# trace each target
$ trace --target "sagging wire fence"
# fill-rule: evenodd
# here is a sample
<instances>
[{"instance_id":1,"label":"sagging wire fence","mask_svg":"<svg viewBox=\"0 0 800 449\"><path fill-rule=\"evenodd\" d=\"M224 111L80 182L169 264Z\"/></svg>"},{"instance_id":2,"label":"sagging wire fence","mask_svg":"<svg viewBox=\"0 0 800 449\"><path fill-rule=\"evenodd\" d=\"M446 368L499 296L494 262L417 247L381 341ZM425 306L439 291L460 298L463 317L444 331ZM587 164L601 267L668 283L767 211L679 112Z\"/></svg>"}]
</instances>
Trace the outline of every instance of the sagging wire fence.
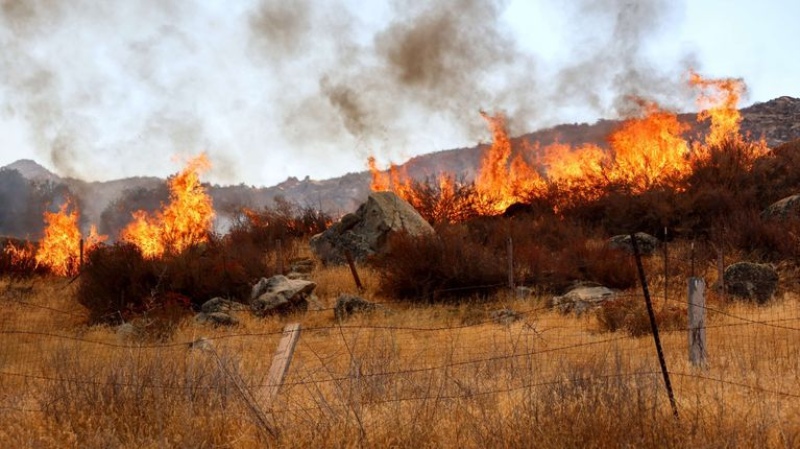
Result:
<instances>
[{"instance_id":1,"label":"sagging wire fence","mask_svg":"<svg viewBox=\"0 0 800 449\"><path fill-rule=\"evenodd\" d=\"M791 297L772 307L750 307L737 303L729 305L719 298L700 304L692 303L688 286L697 276L687 276L687 290L670 287L667 260L689 263L694 272L695 262L664 253L663 297L654 291L654 301L663 300L662 307L675 306L688 314L692 304L704 314L703 362L690 361L692 334L698 327L689 320L661 331L663 346L662 371L651 340L621 332L605 332L597 325L594 312L578 316L556 313L549 303L531 300L522 308L513 274L513 248L509 243L509 282L517 319L501 324L486 313L466 320L463 309L441 309L436 313L456 315L446 325L404 324L396 317L338 322L329 317L309 320L278 381L270 377L270 359L286 330L236 328L227 331L190 327L166 342L128 341L107 330L76 330L67 326L58 331L36 326L44 317L49 320L81 318L82 312L37 304L24 291L4 294L4 315L22 318L0 320L0 412L47 413L54 401L52 391L107 393L129 389L158 391L161 395L208 392L233 394L253 412L267 429L276 416L347 413L388 404L442 401L470 403L487 397L513 399L536 397L556 388L609 388L626 383L657 389L665 372L673 378L675 411L706 388L724 388L748 395L798 399L800 310ZM616 294L615 301L626 300L643 305L645 294L632 290ZM332 315L333 307L305 312L307 316ZM275 391L271 400L260 398L259 391ZM273 328L282 324L270 321Z\"/></svg>"}]
</instances>

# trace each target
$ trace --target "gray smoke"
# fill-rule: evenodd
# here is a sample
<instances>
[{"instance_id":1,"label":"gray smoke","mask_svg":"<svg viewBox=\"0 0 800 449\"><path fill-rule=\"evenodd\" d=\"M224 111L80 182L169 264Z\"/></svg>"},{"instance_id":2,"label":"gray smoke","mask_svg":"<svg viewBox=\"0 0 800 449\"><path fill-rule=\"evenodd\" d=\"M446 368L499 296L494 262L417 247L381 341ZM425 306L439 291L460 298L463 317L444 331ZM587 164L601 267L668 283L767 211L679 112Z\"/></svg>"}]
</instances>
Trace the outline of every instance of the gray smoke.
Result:
<instances>
[{"instance_id":1,"label":"gray smoke","mask_svg":"<svg viewBox=\"0 0 800 449\"><path fill-rule=\"evenodd\" d=\"M523 133L564 119L563 110L573 108L605 117L630 113L630 96L653 98L673 106L684 104L682 77L688 64L681 60L668 65L655 60L647 48L652 39L665 36L683 7L666 0L582 0L578 2L554 2L569 19L556 69L544 67L536 55L519 43L507 24L507 1L477 0L360 2L333 0L327 2L263 0L224 2L154 0L105 2L97 0L0 0L0 102L4 114L25 120L42 163L53 165L61 175L92 179L137 175L167 175L181 166L169 162L172 154L208 152L214 166L211 180L226 183L274 184L289 175L320 177L362 169L368 153L397 161L405 157L489 138L478 110L503 111L509 117L512 133Z\"/></svg>"}]
</instances>

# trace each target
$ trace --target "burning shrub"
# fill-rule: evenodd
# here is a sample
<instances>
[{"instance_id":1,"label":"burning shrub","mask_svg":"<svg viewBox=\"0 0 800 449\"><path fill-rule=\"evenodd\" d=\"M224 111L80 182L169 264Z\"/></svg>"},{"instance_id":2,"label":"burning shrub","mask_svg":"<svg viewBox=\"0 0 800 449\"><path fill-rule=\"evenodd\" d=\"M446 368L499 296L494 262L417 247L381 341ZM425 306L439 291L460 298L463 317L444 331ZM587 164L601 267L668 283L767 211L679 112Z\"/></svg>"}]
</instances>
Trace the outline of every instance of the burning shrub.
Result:
<instances>
[{"instance_id":1,"label":"burning shrub","mask_svg":"<svg viewBox=\"0 0 800 449\"><path fill-rule=\"evenodd\" d=\"M505 256L496 254L492 249L470 239L465 226L452 225L440 227L438 235L423 237L412 237L401 233L391 238L389 253L374 258L373 263L379 270L379 288L384 295L411 300L433 302L448 299L455 299L487 295L505 285L507 274L505 270Z\"/></svg>"},{"instance_id":2,"label":"burning shrub","mask_svg":"<svg viewBox=\"0 0 800 449\"><path fill-rule=\"evenodd\" d=\"M0 247L3 249L0 252L0 274L16 278L27 278L39 274L47 273L47 269L37 263L35 255L35 249L33 244L18 239L8 238L0 238Z\"/></svg>"},{"instance_id":3,"label":"burning shrub","mask_svg":"<svg viewBox=\"0 0 800 449\"><path fill-rule=\"evenodd\" d=\"M415 181L411 182L403 192L403 196L419 213L429 224L463 222L478 215L474 184L460 181L448 176L443 175L437 180L428 179L423 182Z\"/></svg>"},{"instance_id":4,"label":"burning shrub","mask_svg":"<svg viewBox=\"0 0 800 449\"><path fill-rule=\"evenodd\" d=\"M80 302L90 310L92 321L114 321L144 314L151 318L167 308L198 306L212 297L221 297L245 300L249 295L251 287L258 278L277 274L280 256L287 260L296 254L299 240L324 229L330 221L330 217L311 208L299 208L279 199L275 208L267 208L259 212L244 210L229 233L223 236L197 231L190 244L162 252L144 252L139 240L101 247L90 253L82 275L78 296ZM169 207L159 217L172 217ZM203 220L198 229L206 229ZM281 250L276 250L279 239Z\"/></svg>"}]
</instances>

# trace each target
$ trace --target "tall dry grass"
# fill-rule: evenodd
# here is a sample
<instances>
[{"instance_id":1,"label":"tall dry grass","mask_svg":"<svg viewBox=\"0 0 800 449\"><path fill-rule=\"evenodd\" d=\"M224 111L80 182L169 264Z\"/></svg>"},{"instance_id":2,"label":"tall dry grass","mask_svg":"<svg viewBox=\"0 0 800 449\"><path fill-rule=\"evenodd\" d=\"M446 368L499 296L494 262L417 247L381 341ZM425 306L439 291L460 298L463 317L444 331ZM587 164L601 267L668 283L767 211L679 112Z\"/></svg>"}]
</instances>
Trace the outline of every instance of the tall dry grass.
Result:
<instances>
[{"instance_id":1,"label":"tall dry grass","mask_svg":"<svg viewBox=\"0 0 800 449\"><path fill-rule=\"evenodd\" d=\"M63 280L0 281L0 446L5 447L236 447L583 447L797 447L800 442L800 312L795 292L785 292L768 308L710 300L708 328L709 367L697 370L687 363L686 331L665 331L662 337L681 418L674 420L663 386L651 338L634 338L623 332L603 332L595 316L564 316L544 308L545 298L520 299L501 291L490 301L452 305L389 304L393 312L355 316L339 324L330 310L338 294L356 292L348 269L318 269L313 274L324 309L291 316L259 319L242 313L240 326L228 329L210 327L186 318L166 342L124 334L109 326L86 326L88 313L76 304L74 286ZM284 324L301 322L302 334L284 385L271 408L264 407L267 372ZM669 284L671 301L682 302L681 279L653 276L654 297L661 286ZM377 273L360 267L367 299L389 302L378 295ZM494 324L489 311L505 307L521 312L522 319L509 325ZM713 265L698 262L698 274L712 276ZM202 336L210 343L204 350L188 347ZM659 262L654 257L647 269L655 274Z\"/></svg>"}]
</instances>

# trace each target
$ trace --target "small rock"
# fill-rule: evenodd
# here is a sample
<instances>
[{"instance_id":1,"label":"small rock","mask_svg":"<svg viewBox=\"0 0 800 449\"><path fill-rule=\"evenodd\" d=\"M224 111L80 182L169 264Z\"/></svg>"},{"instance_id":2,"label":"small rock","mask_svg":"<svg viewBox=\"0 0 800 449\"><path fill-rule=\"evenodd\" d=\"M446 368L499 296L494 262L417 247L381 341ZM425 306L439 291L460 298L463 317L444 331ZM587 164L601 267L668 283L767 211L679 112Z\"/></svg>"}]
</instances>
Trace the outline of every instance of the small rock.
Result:
<instances>
[{"instance_id":1,"label":"small rock","mask_svg":"<svg viewBox=\"0 0 800 449\"><path fill-rule=\"evenodd\" d=\"M495 323L503 325L509 325L514 322L518 321L522 319L522 314L513 310L506 308L497 310L491 312L490 315L491 318Z\"/></svg>"},{"instance_id":2,"label":"small rock","mask_svg":"<svg viewBox=\"0 0 800 449\"><path fill-rule=\"evenodd\" d=\"M288 313L294 311L304 311L309 309L310 301L313 301L312 294L317 285L313 282L297 279L290 279L282 275L278 275L270 278L263 278L252 288L250 306L254 314L261 316L276 313Z\"/></svg>"},{"instance_id":3,"label":"small rock","mask_svg":"<svg viewBox=\"0 0 800 449\"><path fill-rule=\"evenodd\" d=\"M188 348L191 350L204 351L211 352L209 351L214 351L214 346L211 341L204 337L201 337L196 340L188 344Z\"/></svg>"},{"instance_id":4,"label":"small rock","mask_svg":"<svg viewBox=\"0 0 800 449\"><path fill-rule=\"evenodd\" d=\"M592 286L580 285L572 289L562 296L557 296L552 298L552 306L564 314L574 312L579 316L589 310L600 307L603 303L616 299L616 292L603 286Z\"/></svg>"},{"instance_id":5,"label":"small rock","mask_svg":"<svg viewBox=\"0 0 800 449\"><path fill-rule=\"evenodd\" d=\"M518 286L515 290L515 294L518 299L527 299L533 296L534 292L532 288L524 286Z\"/></svg>"},{"instance_id":6,"label":"small rock","mask_svg":"<svg viewBox=\"0 0 800 449\"><path fill-rule=\"evenodd\" d=\"M796 194L782 199L770 205L767 209L762 212L762 217L766 219L774 219L783 220L791 218L795 218L800 216L800 194Z\"/></svg>"},{"instance_id":7,"label":"small rock","mask_svg":"<svg viewBox=\"0 0 800 449\"><path fill-rule=\"evenodd\" d=\"M383 309L383 306L369 302L362 298L357 296L342 294L339 297L334 308L334 316L337 321L341 321L356 313L368 312L372 312L379 309Z\"/></svg>"},{"instance_id":8,"label":"small rock","mask_svg":"<svg viewBox=\"0 0 800 449\"><path fill-rule=\"evenodd\" d=\"M640 232L635 234L640 255L652 255L658 249L660 242L657 238L649 234L642 232ZM610 238L607 243L609 248L623 250L632 254L633 254L633 246L631 236L627 234L623 235L618 235Z\"/></svg>"},{"instance_id":9,"label":"small rock","mask_svg":"<svg viewBox=\"0 0 800 449\"><path fill-rule=\"evenodd\" d=\"M301 258L290 261L289 267L291 272L303 274L310 274L314 269L316 264L314 260L310 258Z\"/></svg>"},{"instance_id":10,"label":"small rock","mask_svg":"<svg viewBox=\"0 0 800 449\"><path fill-rule=\"evenodd\" d=\"M239 303L219 297L215 297L202 304L201 309L202 312L208 314L218 312L228 312L245 310L246 308L243 304Z\"/></svg>"},{"instance_id":11,"label":"small rock","mask_svg":"<svg viewBox=\"0 0 800 449\"><path fill-rule=\"evenodd\" d=\"M239 324L239 320L225 312L213 312L211 313L200 313L195 316L195 321L199 323L209 323L216 326L234 326Z\"/></svg>"}]
</instances>

